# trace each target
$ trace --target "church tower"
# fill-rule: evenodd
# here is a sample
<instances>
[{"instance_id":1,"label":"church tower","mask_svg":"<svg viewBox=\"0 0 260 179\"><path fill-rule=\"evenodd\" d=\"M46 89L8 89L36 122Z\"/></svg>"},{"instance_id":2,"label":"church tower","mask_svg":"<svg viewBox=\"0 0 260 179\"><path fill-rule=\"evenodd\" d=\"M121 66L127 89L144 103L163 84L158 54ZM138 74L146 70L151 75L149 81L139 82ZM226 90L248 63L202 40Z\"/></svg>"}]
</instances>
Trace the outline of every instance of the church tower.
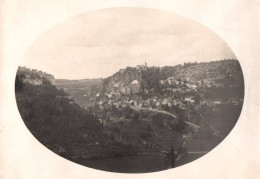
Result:
<instances>
[{"instance_id":1,"label":"church tower","mask_svg":"<svg viewBox=\"0 0 260 179\"><path fill-rule=\"evenodd\" d=\"M143 70L147 70L146 71L148 70L147 64L146 60L143 68Z\"/></svg>"}]
</instances>

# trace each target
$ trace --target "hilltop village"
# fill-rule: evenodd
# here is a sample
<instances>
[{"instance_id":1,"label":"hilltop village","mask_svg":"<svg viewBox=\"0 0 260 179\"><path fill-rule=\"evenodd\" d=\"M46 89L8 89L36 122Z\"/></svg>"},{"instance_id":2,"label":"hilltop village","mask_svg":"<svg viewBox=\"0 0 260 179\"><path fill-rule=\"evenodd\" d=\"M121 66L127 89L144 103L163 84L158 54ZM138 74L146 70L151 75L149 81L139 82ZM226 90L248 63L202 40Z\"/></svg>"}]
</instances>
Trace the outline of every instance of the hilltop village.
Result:
<instances>
[{"instance_id":1,"label":"hilltop village","mask_svg":"<svg viewBox=\"0 0 260 179\"><path fill-rule=\"evenodd\" d=\"M241 104L243 100L243 90L240 89L243 86L242 75L239 64L236 60L225 60L221 61L206 63L190 63L183 66L177 66L171 69L172 76L168 75L164 76L164 79L160 79L160 76L167 67L148 67L146 61L144 65L139 65L135 67L129 67L120 70L112 76L104 80L103 83L96 94L91 100L86 109L90 106L97 106L102 110L114 106L118 109L123 108L128 106L162 110L175 107L185 110L191 106L192 106L198 109L204 105L214 108L215 106L228 104L237 105ZM146 75L150 75L149 70L153 71L155 78L147 79ZM232 93L232 91L239 91L236 93Z\"/></svg>"}]
</instances>

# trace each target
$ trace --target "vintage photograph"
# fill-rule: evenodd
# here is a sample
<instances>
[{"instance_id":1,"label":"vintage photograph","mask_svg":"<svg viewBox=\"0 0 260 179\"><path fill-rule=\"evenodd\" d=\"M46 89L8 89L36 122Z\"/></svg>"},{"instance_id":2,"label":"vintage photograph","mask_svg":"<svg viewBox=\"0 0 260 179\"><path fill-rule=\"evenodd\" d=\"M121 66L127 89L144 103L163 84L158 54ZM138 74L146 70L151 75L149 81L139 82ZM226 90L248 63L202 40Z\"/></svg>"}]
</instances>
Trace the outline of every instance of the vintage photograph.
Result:
<instances>
[{"instance_id":1,"label":"vintage photograph","mask_svg":"<svg viewBox=\"0 0 260 179\"><path fill-rule=\"evenodd\" d=\"M126 173L145 173L173 169L198 159L219 145L228 135L235 126L238 120L242 109L244 97L244 81L243 74L239 61L225 42L216 34L204 26L190 19L174 14L158 10L143 8L110 8L84 13L66 20L48 29L36 39L26 53L17 70L15 84L15 95L18 109L25 125L34 137L52 152L73 162L92 168L111 172Z\"/></svg>"}]
</instances>

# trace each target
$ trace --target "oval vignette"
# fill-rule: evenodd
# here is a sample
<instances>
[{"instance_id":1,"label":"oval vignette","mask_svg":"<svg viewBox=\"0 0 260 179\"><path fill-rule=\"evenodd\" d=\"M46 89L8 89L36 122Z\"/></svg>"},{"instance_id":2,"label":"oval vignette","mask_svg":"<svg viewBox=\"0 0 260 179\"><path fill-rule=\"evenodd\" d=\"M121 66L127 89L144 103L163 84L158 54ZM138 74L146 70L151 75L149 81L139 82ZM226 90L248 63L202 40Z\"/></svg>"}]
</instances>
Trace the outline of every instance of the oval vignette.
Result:
<instances>
[{"instance_id":1,"label":"oval vignette","mask_svg":"<svg viewBox=\"0 0 260 179\"><path fill-rule=\"evenodd\" d=\"M242 109L244 96L244 81L241 66L234 54L224 41L209 29L196 22L181 16L158 10L141 8L112 8L93 11L78 15L54 26L43 33L38 37L28 50L17 71L15 83L15 90L17 105L21 116L26 126L36 139L53 152L71 161L88 167L112 172L127 173L144 173L164 170L181 166L197 159L214 149L228 135L235 125L240 115Z\"/></svg>"}]
</instances>

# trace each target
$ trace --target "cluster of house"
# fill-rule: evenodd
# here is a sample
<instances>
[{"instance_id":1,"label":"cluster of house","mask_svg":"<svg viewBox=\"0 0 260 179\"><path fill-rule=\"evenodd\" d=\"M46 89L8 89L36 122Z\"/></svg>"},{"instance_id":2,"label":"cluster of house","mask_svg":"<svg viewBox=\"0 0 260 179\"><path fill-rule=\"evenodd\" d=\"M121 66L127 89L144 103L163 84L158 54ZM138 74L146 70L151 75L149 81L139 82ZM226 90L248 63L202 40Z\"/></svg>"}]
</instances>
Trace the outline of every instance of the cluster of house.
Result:
<instances>
[{"instance_id":1,"label":"cluster of house","mask_svg":"<svg viewBox=\"0 0 260 179\"><path fill-rule=\"evenodd\" d=\"M186 90L181 87L187 87L186 89L192 89L196 90L199 87L221 87L225 86L221 83L216 83L215 79L213 78L206 78L202 80L196 80L192 78L186 77L178 78L174 77L170 77L165 80L161 80L159 81L160 85L164 86L169 87L175 92L176 91L184 91Z\"/></svg>"},{"instance_id":2,"label":"cluster of house","mask_svg":"<svg viewBox=\"0 0 260 179\"><path fill-rule=\"evenodd\" d=\"M45 72L39 71L35 69L31 69L26 67L20 67L19 65L17 73L19 74L23 74L24 76L23 82L25 83L29 83L35 85L42 85L44 79L48 80L52 85L55 85L55 80L53 75L48 74Z\"/></svg>"},{"instance_id":3,"label":"cluster of house","mask_svg":"<svg viewBox=\"0 0 260 179\"><path fill-rule=\"evenodd\" d=\"M234 98L226 99L225 101L218 99L206 99L203 95L198 93L198 87L221 87L225 86L221 83L217 83L216 79L224 77L220 75L216 77L215 73L211 72L206 73L206 76L203 76L202 80L198 80L191 76L184 76L186 75L175 77L170 77L164 80L160 80L159 84L163 87L159 89L166 93L162 95L156 94L152 95L154 90L149 91L145 89L141 89L140 80L134 80L128 85L122 87L118 90L111 91L106 93L104 98L96 101L96 105L97 103L101 109L108 106L114 106L118 108L129 106L133 106L147 108L162 109L162 107L166 106L170 107L175 106L180 108L184 110L188 108L189 105L194 105L197 107L204 105L210 106L211 107L224 104L229 104L238 105L242 103L242 99ZM140 92L149 93L151 97L145 100L139 95L135 95ZM140 65L135 68L139 69L147 69L147 64L145 63L144 65ZM133 94L130 99L129 94ZM208 69L205 67L204 72ZM195 72L190 72L190 74L195 73L196 69ZM179 91L181 93L175 93Z\"/></svg>"},{"instance_id":4,"label":"cluster of house","mask_svg":"<svg viewBox=\"0 0 260 179\"><path fill-rule=\"evenodd\" d=\"M164 86L169 86L177 88L179 86L185 85L190 88L195 89L200 85L202 85L202 81L196 81L196 82L187 77L185 78L178 78L178 79L174 77L170 77L165 80L160 80L160 84Z\"/></svg>"},{"instance_id":5,"label":"cluster of house","mask_svg":"<svg viewBox=\"0 0 260 179\"><path fill-rule=\"evenodd\" d=\"M135 94L140 92L140 85L138 81L137 80L133 80L130 85L128 85L122 88L121 91L123 94L129 94L127 95L131 94Z\"/></svg>"},{"instance_id":6,"label":"cluster of house","mask_svg":"<svg viewBox=\"0 0 260 179\"><path fill-rule=\"evenodd\" d=\"M171 101L168 99L157 99L155 98L144 100L140 98L136 97L132 98L134 99L130 99L127 96L122 99L118 100L114 100L110 99L101 101L98 102L99 108L104 109L102 108L110 106L114 106L117 108L125 107L129 106L133 106L143 108L154 108L158 109L164 105L168 105L171 106L173 105L173 101Z\"/></svg>"},{"instance_id":7,"label":"cluster of house","mask_svg":"<svg viewBox=\"0 0 260 179\"><path fill-rule=\"evenodd\" d=\"M167 105L171 107L173 105L177 105L178 103L178 101L171 98L167 98L161 99L157 97L149 98L151 99L144 100L140 97L136 96L134 96L131 100L129 96L123 96L118 93L112 94L110 93L102 100L98 102L99 108L102 109L105 107L112 106L116 106L114 107L119 108L129 106L133 106L145 108L160 108L164 105Z\"/></svg>"},{"instance_id":8,"label":"cluster of house","mask_svg":"<svg viewBox=\"0 0 260 179\"><path fill-rule=\"evenodd\" d=\"M180 108L184 110L190 105L195 105L199 107L203 105L205 105L211 107L218 106L216 105L229 104L238 105L244 101L242 99L234 98L230 98L225 101L217 99L205 99L202 95L201 97L196 99L195 95L185 95L178 98L177 98L173 96L155 96L146 100L142 99L142 97L135 95L131 98L127 95L122 95L122 93L118 92L109 92L111 93L106 93L106 97L102 98L102 100L97 102L98 105L100 109L102 109L110 106L114 106L117 108L125 107L129 106L133 106L135 107L157 109L161 110L163 106L167 106L170 107L175 106Z\"/></svg>"}]
</instances>

